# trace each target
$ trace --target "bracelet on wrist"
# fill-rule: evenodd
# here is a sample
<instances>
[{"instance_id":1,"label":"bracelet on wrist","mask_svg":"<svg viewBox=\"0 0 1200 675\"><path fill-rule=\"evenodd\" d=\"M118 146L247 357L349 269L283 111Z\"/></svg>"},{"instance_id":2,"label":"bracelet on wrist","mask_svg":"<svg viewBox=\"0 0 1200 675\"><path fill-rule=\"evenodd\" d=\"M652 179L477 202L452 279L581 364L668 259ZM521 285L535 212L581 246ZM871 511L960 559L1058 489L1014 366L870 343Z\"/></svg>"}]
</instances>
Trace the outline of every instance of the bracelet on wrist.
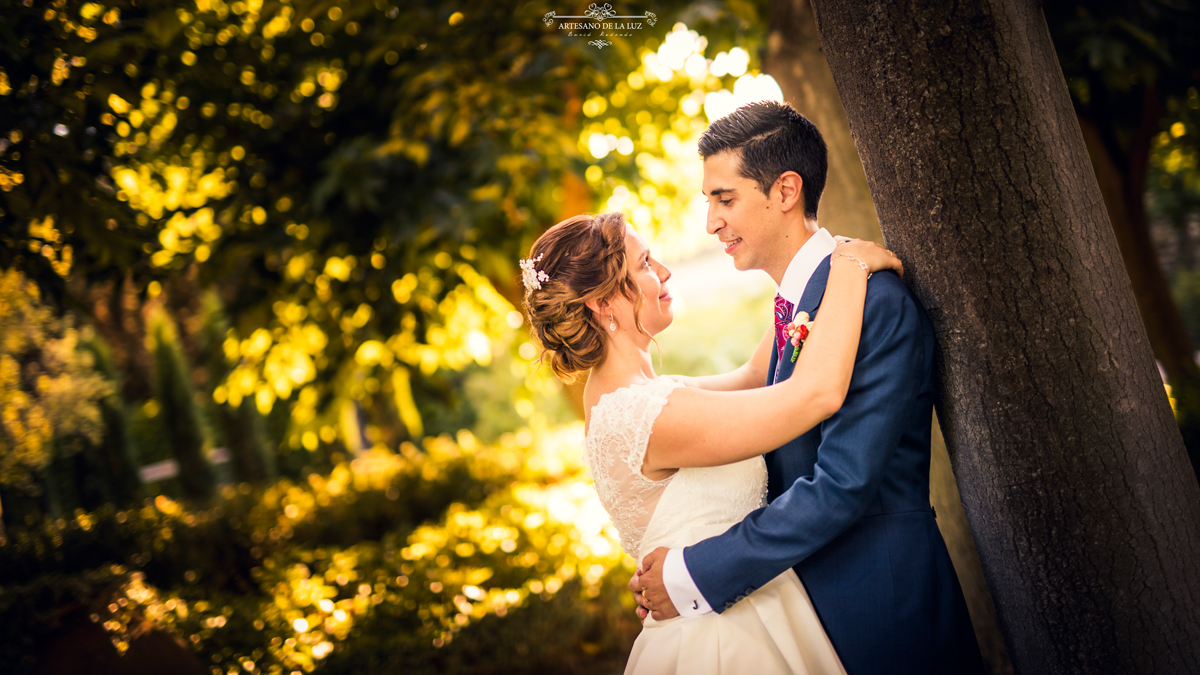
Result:
<instances>
[{"instance_id":1,"label":"bracelet on wrist","mask_svg":"<svg viewBox=\"0 0 1200 675\"><path fill-rule=\"evenodd\" d=\"M855 262L863 271L867 272L867 279L869 280L873 273L870 270L867 264L853 255L840 253L834 253L831 260L841 257Z\"/></svg>"}]
</instances>

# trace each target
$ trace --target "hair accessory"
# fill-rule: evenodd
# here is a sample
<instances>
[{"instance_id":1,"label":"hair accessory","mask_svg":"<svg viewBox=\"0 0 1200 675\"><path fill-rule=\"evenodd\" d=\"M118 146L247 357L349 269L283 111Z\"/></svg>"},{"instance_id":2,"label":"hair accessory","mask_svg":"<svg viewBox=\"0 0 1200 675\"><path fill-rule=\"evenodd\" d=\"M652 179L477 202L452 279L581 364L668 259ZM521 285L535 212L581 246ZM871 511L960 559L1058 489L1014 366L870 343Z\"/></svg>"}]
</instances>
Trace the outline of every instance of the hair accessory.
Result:
<instances>
[{"instance_id":1,"label":"hair accessory","mask_svg":"<svg viewBox=\"0 0 1200 675\"><path fill-rule=\"evenodd\" d=\"M541 284L549 280L548 274L541 270L535 269L535 263L540 262L545 254L543 253L534 258L530 259L520 259L519 266L522 270L523 279L527 292L541 288Z\"/></svg>"},{"instance_id":2,"label":"hair accessory","mask_svg":"<svg viewBox=\"0 0 1200 675\"><path fill-rule=\"evenodd\" d=\"M873 273L870 270L868 265L863 261L852 255L840 253L836 253L831 257L831 261L839 257L843 257L856 262L861 269L867 273L867 279L869 280Z\"/></svg>"}]
</instances>

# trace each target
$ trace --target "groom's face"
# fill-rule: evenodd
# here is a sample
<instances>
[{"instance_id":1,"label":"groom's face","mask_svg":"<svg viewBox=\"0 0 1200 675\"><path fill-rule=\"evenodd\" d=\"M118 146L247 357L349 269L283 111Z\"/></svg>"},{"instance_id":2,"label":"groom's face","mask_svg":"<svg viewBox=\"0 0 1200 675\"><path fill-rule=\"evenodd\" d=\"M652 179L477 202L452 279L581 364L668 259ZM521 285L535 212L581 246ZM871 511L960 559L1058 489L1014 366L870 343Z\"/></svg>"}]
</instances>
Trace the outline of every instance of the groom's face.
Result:
<instances>
[{"instance_id":1,"label":"groom's face","mask_svg":"<svg viewBox=\"0 0 1200 675\"><path fill-rule=\"evenodd\" d=\"M737 270L762 269L771 272L774 254L781 248L776 241L782 229L779 225L780 211L760 189L757 182L741 175L741 150L733 150L712 155L704 160L703 192L708 200L707 232L716 236L721 242L726 253L731 256Z\"/></svg>"}]
</instances>

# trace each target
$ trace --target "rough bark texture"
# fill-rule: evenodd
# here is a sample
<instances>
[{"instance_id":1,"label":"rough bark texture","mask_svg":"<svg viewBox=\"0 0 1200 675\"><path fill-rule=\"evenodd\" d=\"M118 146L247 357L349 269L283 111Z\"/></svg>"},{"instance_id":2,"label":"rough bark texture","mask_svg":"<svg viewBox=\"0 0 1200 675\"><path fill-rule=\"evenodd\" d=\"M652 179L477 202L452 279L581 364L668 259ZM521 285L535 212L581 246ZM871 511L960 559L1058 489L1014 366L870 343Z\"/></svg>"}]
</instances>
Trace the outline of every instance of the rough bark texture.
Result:
<instances>
[{"instance_id":1,"label":"rough bark texture","mask_svg":"<svg viewBox=\"0 0 1200 675\"><path fill-rule=\"evenodd\" d=\"M1200 371L1181 315L1172 297L1170 286L1158 260L1151 237L1144 199L1150 142L1159 129L1160 112L1156 96L1147 87L1143 108L1143 121L1130 140L1127 160L1121 161L1099 127L1086 117L1078 116L1082 133L1132 286L1151 345L1173 388L1179 425L1194 469L1200 474Z\"/></svg>"},{"instance_id":2,"label":"rough bark texture","mask_svg":"<svg viewBox=\"0 0 1200 675\"><path fill-rule=\"evenodd\" d=\"M834 81L820 44L810 0L773 0L763 68L776 79L789 103L816 124L825 138L829 153L829 175L819 209L819 223L834 233L880 242L884 241L866 179ZM999 627L994 606L964 512L942 436L934 420L930 473L930 500L937 512L939 528L946 542L965 596L981 651L992 675L1005 675L1013 671Z\"/></svg>"},{"instance_id":3,"label":"rough bark texture","mask_svg":"<svg viewBox=\"0 0 1200 675\"><path fill-rule=\"evenodd\" d=\"M1200 673L1200 577L1193 568L1200 555L1200 494L1170 410L1040 8L1031 0L914 4L814 0L820 38L856 140L888 244L906 261L906 277L931 315L939 343L940 417L969 522L1017 673Z\"/></svg>"}]
</instances>

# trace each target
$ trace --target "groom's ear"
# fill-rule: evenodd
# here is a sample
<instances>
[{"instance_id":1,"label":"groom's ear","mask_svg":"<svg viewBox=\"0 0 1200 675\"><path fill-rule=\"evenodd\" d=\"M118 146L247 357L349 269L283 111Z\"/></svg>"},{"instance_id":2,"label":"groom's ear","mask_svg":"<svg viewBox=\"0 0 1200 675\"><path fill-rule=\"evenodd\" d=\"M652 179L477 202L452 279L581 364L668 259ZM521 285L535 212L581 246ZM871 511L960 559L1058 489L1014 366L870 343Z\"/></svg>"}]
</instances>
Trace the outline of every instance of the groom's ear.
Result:
<instances>
[{"instance_id":1,"label":"groom's ear","mask_svg":"<svg viewBox=\"0 0 1200 675\"><path fill-rule=\"evenodd\" d=\"M803 200L802 193L803 179L799 174L793 171L787 171L780 175L776 182L776 186L779 190L781 202L781 210L786 213L797 207L803 208Z\"/></svg>"}]
</instances>

